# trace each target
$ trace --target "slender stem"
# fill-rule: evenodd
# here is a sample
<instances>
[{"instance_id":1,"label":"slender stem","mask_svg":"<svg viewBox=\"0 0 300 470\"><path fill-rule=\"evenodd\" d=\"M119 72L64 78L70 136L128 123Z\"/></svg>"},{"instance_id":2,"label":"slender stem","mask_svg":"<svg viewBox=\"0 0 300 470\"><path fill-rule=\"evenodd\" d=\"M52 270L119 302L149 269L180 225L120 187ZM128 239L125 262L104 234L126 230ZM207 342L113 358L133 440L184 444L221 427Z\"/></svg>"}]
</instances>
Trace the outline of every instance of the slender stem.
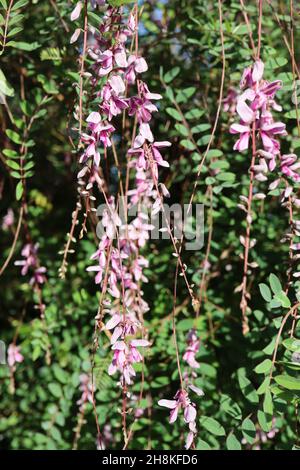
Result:
<instances>
[{"instance_id":1,"label":"slender stem","mask_svg":"<svg viewBox=\"0 0 300 470\"><path fill-rule=\"evenodd\" d=\"M258 28L258 43L256 57L258 59L260 58L261 42L262 24L262 16L263 0L259 0L259 9Z\"/></svg>"},{"instance_id":2,"label":"slender stem","mask_svg":"<svg viewBox=\"0 0 300 470\"><path fill-rule=\"evenodd\" d=\"M83 111L83 81L85 62L86 51L87 47L88 27L88 0L84 0L84 27L83 46L81 58L80 71L79 94L79 133L80 135L82 131Z\"/></svg>"},{"instance_id":3,"label":"slender stem","mask_svg":"<svg viewBox=\"0 0 300 470\"><path fill-rule=\"evenodd\" d=\"M164 216L165 221L167 228L168 233L171 239L175 252L177 258L180 266L182 275L184 279L189 293L193 303L196 301L193 291L192 287L190 285L186 275L186 270L182 261L180 254L180 252L177 247L175 238L174 238L163 203L163 199L159 191L157 179L155 175L153 158L151 150L145 143L144 146L144 150L149 160L152 177L157 194L160 201L161 209Z\"/></svg>"},{"instance_id":4,"label":"slender stem","mask_svg":"<svg viewBox=\"0 0 300 470\"><path fill-rule=\"evenodd\" d=\"M245 7L244 2L243 0L240 0L240 2L242 9L245 22L248 30L248 34L250 43L253 53L254 57L255 55L255 46L253 38L251 26L248 16L247 11Z\"/></svg>"},{"instance_id":5,"label":"slender stem","mask_svg":"<svg viewBox=\"0 0 300 470\"><path fill-rule=\"evenodd\" d=\"M180 361L178 344L177 340L176 325L176 310L177 290L178 276L179 264L179 260L177 260L175 278L173 295L173 299L172 320L172 326L174 343L176 354L176 358L178 371L180 380L181 387L182 391L184 388L183 377L182 375Z\"/></svg>"},{"instance_id":6,"label":"slender stem","mask_svg":"<svg viewBox=\"0 0 300 470\"><path fill-rule=\"evenodd\" d=\"M211 248L212 237L213 229L213 195L212 186L209 186L208 190L209 192L210 204L208 220L208 233L207 246L205 256L203 263L203 271L200 284L199 291L199 306L196 313L196 317L197 319L200 313L204 292L205 283L207 271L207 267L209 259Z\"/></svg>"},{"instance_id":7,"label":"slender stem","mask_svg":"<svg viewBox=\"0 0 300 470\"><path fill-rule=\"evenodd\" d=\"M242 295L240 305L242 312L242 319L243 317L242 326L243 334L247 334L249 330L247 314L247 309L248 303L247 299L248 295L247 288L248 266L249 253L250 245L250 236L252 221L252 206L253 192L254 172L254 168L256 153L256 147L255 122L253 122L252 127L252 156L250 168L250 179L248 197L248 201L246 223L246 233L244 247L244 261L243 270L242 291Z\"/></svg>"},{"instance_id":8,"label":"slender stem","mask_svg":"<svg viewBox=\"0 0 300 470\"><path fill-rule=\"evenodd\" d=\"M61 278L64 280L67 269L67 257L69 252L70 246L72 241L74 241L74 232L78 219L79 208L77 203L75 211L73 211L72 216L72 223L70 231L68 235L67 242L64 249L63 258L62 263L59 269L59 273Z\"/></svg>"},{"instance_id":9,"label":"slender stem","mask_svg":"<svg viewBox=\"0 0 300 470\"><path fill-rule=\"evenodd\" d=\"M8 30L8 26L9 22L10 14L14 1L15 0L10 0L6 13L4 29L3 38L2 48L0 52L0 56L3 53L6 45L7 34Z\"/></svg>"},{"instance_id":10,"label":"slender stem","mask_svg":"<svg viewBox=\"0 0 300 470\"><path fill-rule=\"evenodd\" d=\"M271 2L271 0L267 0L268 4L270 7L281 30L283 39L289 53L292 60L293 62L293 56L290 44L285 33L285 31L281 21ZM300 71L296 63L294 63L295 69L296 72L299 79L300 79Z\"/></svg>"},{"instance_id":11,"label":"slender stem","mask_svg":"<svg viewBox=\"0 0 300 470\"><path fill-rule=\"evenodd\" d=\"M7 267L14 253L16 245L19 235L22 223L24 210L23 204L20 209L20 212L17 227L14 238L13 243L11 247L10 251L7 258L6 259L0 270L0 276L1 276Z\"/></svg>"},{"instance_id":12,"label":"slender stem","mask_svg":"<svg viewBox=\"0 0 300 470\"><path fill-rule=\"evenodd\" d=\"M59 10L59 9L56 4L56 0L50 0L50 2L52 6L59 18L63 26L63 27L68 34L70 30L67 24L64 20Z\"/></svg>"},{"instance_id":13,"label":"slender stem","mask_svg":"<svg viewBox=\"0 0 300 470\"><path fill-rule=\"evenodd\" d=\"M297 127L299 138L300 136L300 121L298 103L297 91L296 74L296 66L297 68L295 57L294 36L294 31L293 8L293 0L290 0L290 33L291 53L292 63L293 85L293 95L296 113Z\"/></svg>"},{"instance_id":14,"label":"slender stem","mask_svg":"<svg viewBox=\"0 0 300 470\"><path fill-rule=\"evenodd\" d=\"M283 318L276 338L274 351L273 354L272 360L272 364L269 377L270 382L271 382L275 365L278 349L281 335L284 327L290 315L292 315L295 310L299 307L300 303L300 302L298 302L291 308Z\"/></svg>"}]
</instances>

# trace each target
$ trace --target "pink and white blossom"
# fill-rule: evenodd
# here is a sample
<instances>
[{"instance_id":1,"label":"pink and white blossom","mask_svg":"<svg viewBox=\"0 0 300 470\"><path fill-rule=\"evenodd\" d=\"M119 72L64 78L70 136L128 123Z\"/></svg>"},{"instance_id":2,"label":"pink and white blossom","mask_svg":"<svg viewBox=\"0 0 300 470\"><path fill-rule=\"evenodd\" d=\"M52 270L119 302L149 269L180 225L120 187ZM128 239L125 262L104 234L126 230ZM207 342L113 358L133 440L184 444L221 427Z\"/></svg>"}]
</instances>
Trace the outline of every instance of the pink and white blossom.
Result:
<instances>
[{"instance_id":1,"label":"pink and white blossom","mask_svg":"<svg viewBox=\"0 0 300 470\"><path fill-rule=\"evenodd\" d=\"M16 345L13 343L11 343L8 347L8 352L7 350L8 356L7 360L9 367L14 367L16 363L22 363L24 359L24 358L20 351L20 347Z\"/></svg>"},{"instance_id":2,"label":"pink and white blossom","mask_svg":"<svg viewBox=\"0 0 300 470\"><path fill-rule=\"evenodd\" d=\"M32 243L28 243L22 248L21 254L25 260L18 260L13 263L17 266L22 266L21 275L24 276L29 272L30 272L32 276L30 280L30 284L43 284L46 280L45 274L47 270L44 266L39 266L39 263L37 255L38 249L38 244L33 245Z\"/></svg>"},{"instance_id":3,"label":"pink and white blossom","mask_svg":"<svg viewBox=\"0 0 300 470\"><path fill-rule=\"evenodd\" d=\"M2 222L2 228L3 230L7 230L11 227L13 226L14 222L14 213L12 209L10 208L9 208L6 215L3 217Z\"/></svg>"},{"instance_id":4,"label":"pink and white blossom","mask_svg":"<svg viewBox=\"0 0 300 470\"><path fill-rule=\"evenodd\" d=\"M240 119L239 122L231 125L230 130L231 134L239 134L239 138L234 145L233 149L242 152L249 148L249 142L254 128L255 138L259 137L264 151L272 155L271 164L269 168L271 172L275 168L276 162L276 157L280 152L280 143L276 136L286 135L285 124L281 122L275 122L271 110L274 109L278 111L282 109L275 102L274 97L277 91L281 88L282 84L279 80L272 82L268 82L263 79L264 65L261 60L257 60L253 66L245 69L241 82L241 88L245 90L237 97L236 111Z\"/></svg>"}]
</instances>

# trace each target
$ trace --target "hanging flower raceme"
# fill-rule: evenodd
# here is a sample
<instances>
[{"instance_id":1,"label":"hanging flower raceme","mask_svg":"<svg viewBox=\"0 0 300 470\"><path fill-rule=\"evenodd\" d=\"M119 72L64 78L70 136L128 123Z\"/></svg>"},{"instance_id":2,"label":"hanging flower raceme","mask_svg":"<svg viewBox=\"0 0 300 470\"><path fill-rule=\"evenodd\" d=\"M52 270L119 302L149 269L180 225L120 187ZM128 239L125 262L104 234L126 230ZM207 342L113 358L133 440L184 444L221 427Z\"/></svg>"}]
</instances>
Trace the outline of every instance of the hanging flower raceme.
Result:
<instances>
[{"instance_id":1,"label":"hanging flower raceme","mask_svg":"<svg viewBox=\"0 0 300 470\"><path fill-rule=\"evenodd\" d=\"M187 363L192 369L196 369L200 367L200 365L196 360L196 355L199 350L200 345L200 341L197 336L195 330L190 330L188 334L187 341L187 348L183 356L183 360L187 362Z\"/></svg>"},{"instance_id":2,"label":"hanging flower raceme","mask_svg":"<svg viewBox=\"0 0 300 470\"><path fill-rule=\"evenodd\" d=\"M93 386L91 382L90 378L88 374L82 373L79 377L79 379L80 383L79 388L82 393L81 397L80 398L77 402L77 403L80 407L81 412L82 411L86 403L91 402L89 403L93 403L93 395L92 390L93 392Z\"/></svg>"},{"instance_id":3,"label":"hanging flower raceme","mask_svg":"<svg viewBox=\"0 0 300 470\"><path fill-rule=\"evenodd\" d=\"M285 124L281 122L275 122L272 114L272 110L281 111L281 107L275 102L274 98L276 93L282 86L281 81L277 80L272 82L268 82L263 79L264 65L261 60L257 60L252 67L247 67L244 72L240 85L240 89L245 90L238 96L237 101L236 111L240 119L239 123L232 124L229 131L233 134L239 134L240 136L234 146L234 150L241 152L249 148L249 142L253 127L254 127L255 136L259 138L262 146L262 150L268 153L268 166L270 171L273 171L276 165L276 156L280 154L280 143L276 137L280 135L286 135Z\"/></svg>"},{"instance_id":4,"label":"hanging flower raceme","mask_svg":"<svg viewBox=\"0 0 300 470\"><path fill-rule=\"evenodd\" d=\"M8 347L8 352L7 350L8 356L7 360L9 367L14 368L15 368L16 363L22 363L24 359L24 358L20 351L20 347L16 345L13 343L11 343Z\"/></svg>"},{"instance_id":5,"label":"hanging flower raceme","mask_svg":"<svg viewBox=\"0 0 300 470\"><path fill-rule=\"evenodd\" d=\"M223 100L223 108L224 112L227 112L231 114L235 114L236 110L236 105L238 93L235 88L230 87L228 90L227 95Z\"/></svg>"},{"instance_id":6,"label":"hanging flower raceme","mask_svg":"<svg viewBox=\"0 0 300 470\"><path fill-rule=\"evenodd\" d=\"M10 208L9 208L6 215L3 217L2 222L2 229L6 231L7 230L11 227L13 226L14 222L14 214L12 209Z\"/></svg>"},{"instance_id":7,"label":"hanging flower raceme","mask_svg":"<svg viewBox=\"0 0 300 470\"><path fill-rule=\"evenodd\" d=\"M113 375L118 369L121 374L121 381L122 385L126 384L129 385L132 383L132 379L136 374L133 365L137 363L142 362L143 358L137 347L146 347L151 344L146 340L140 339L132 340L127 344L123 340L115 342L112 346L113 354L113 358L108 370L109 375Z\"/></svg>"},{"instance_id":8,"label":"hanging flower raceme","mask_svg":"<svg viewBox=\"0 0 300 470\"><path fill-rule=\"evenodd\" d=\"M255 194L254 181L261 183L268 179L268 173L274 171L277 164L276 159L280 160L280 145L279 136L286 135L285 124L274 120L273 111L282 111L281 107L275 101L276 92L283 86L280 80L269 82L263 78L264 70L264 63L258 58L252 66L244 70L240 84L241 94L237 97L236 112L240 118L239 122L231 125L230 130L231 134L239 134L239 138L234 145L233 149L241 152L248 149L251 139L251 151L250 176L248 197L240 196L241 202L239 206L246 214L246 235L239 238L243 247L243 253L242 258L244 263L242 283L236 288L235 292L242 291L240 306L243 316L242 333L246 334L249 330L247 314L250 295L248 288L248 276L252 268L259 266L254 262L249 262L249 252L253 245L251 238L251 228L253 217L252 201L263 199L266 195L262 192Z\"/></svg>"},{"instance_id":9,"label":"hanging flower raceme","mask_svg":"<svg viewBox=\"0 0 300 470\"><path fill-rule=\"evenodd\" d=\"M183 389L179 389L175 395L173 400L162 399L158 401L158 405L171 409L169 423L173 423L177 420L179 412L183 410L183 415L185 423L189 424L189 430L186 441L186 449L190 448L194 440L195 436L197 432L196 425L196 419L197 413L195 404L191 402L187 391ZM200 388L190 385L189 388L195 393L199 396L203 396L203 392Z\"/></svg>"},{"instance_id":10,"label":"hanging flower raceme","mask_svg":"<svg viewBox=\"0 0 300 470\"><path fill-rule=\"evenodd\" d=\"M104 151L112 146L117 126L110 123L126 110L134 123L135 118L139 125L139 131L128 154L129 168L136 171L135 186L129 189L126 194L130 199L130 205L151 209L167 191L165 187L161 185L161 195L157 194L158 174L158 166L169 166L160 153L160 149L172 145L168 142L155 142L149 123L153 113L159 111L153 102L163 98L158 94L150 92L147 84L140 80L138 76L149 69L145 59L136 53L134 54L127 49L126 42L135 32L137 27L134 14L130 14L127 20L121 10L108 7L99 31L95 32L88 54L93 61L91 83L96 92L99 104L97 108L89 114L86 120L86 130L81 136L81 144L85 147L80 159L83 166L78 175L81 184L86 180L86 187L81 193L88 192L94 184L100 184L97 168L100 164L101 147ZM154 228L148 221L148 216L139 208L136 217L124 225L118 215L113 197L107 197L107 208L102 214L102 224L103 230L98 249L90 258L97 262L87 270L96 272L95 282L103 288L105 283L107 296L105 312L112 315L103 328L111 332L111 341L113 357L109 370L111 375L119 371L122 385L130 385L135 374L133 365L143 359L139 347L149 347L149 340L127 338L143 336L142 315L150 309L142 297L141 283L148 281L142 270L148 266L148 262L139 252L150 237L149 233ZM131 93L136 84L136 94ZM97 88L101 79L101 89ZM116 309L116 301L120 306ZM154 185L153 174L156 180Z\"/></svg>"},{"instance_id":11,"label":"hanging flower raceme","mask_svg":"<svg viewBox=\"0 0 300 470\"><path fill-rule=\"evenodd\" d=\"M288 290L292 283L292 277L299 279L300 275L299 256L300 244L297 240L300 235L300 220L298 220L299 216L300 202L295 185L300 182L300 175L298 171L300 167L300 163L296 154L289 154L280 156L280 177L273 181L269 186L269 190L273 190L279 187L281 183L284 183L284 189L281 190L280 195L280 205L287 210L289 218L289 225L287 231L281 239L281 243L287 243L289 246L289 263L287 271L287 282Z\"/></svg>"},{"instance_id":12,"label":"hanging flower raceme","mask_svg":"<svg viewBox=\"0 0 300 470\"><path fill-rule=\"evenodd\" d=\"M281 172L286 176L290 178L296 183L300 183L300 173L299 175L298 171L300 168L300 163L296 154L290 154L286 155L282 155L281 158L280 164Z\"/></svg>"},{"instance_id":13,"label":"hanging flower raceme","mask_svg":"<svg viewBox=\"0 0 300 470\"><path fill-rule=\"evenodd\" d=\"M32 276L30 280L30 284L43 284L46 280L45 272L48 270L44 267L39 265L37 254L38 248L38 244L33 245L32 243L28 243L22 248L21 254L24 258L24 260L19 260L14 263L17 266L22 266L21 275L24 276L29 272Z\"/></svg>"}]
</instances>

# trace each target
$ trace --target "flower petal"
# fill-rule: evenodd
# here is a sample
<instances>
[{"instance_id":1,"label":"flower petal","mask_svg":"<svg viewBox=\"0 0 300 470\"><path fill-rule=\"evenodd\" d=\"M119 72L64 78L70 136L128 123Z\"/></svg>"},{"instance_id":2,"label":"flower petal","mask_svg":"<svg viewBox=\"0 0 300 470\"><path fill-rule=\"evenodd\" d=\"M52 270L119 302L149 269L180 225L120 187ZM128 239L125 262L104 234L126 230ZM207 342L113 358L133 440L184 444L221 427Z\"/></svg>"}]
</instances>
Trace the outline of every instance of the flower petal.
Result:
<instances>
[{"instance_id":1,"label":"flower petal","mask_svg":"<svg viewBox=\"0 0 300 470\"><path fill-rule=\"evenodd\" d=\"M109 82L115 93L118 94L123 93L125 90L125 85L120 75L113 75L109 80Z\"/></svg>"},{"instance_id":2,"label":"flower petal","mask_svg":"<svg viewBox=\"0 0 300 470\"><path fill-rule=\"evenodd\" d=\"M257 60L256 60L253 67L252 76L253 81L256 82L260 81L262 78L264 70L264 63L259 59Z\"/></svg>"},{"instance_id":3,"label":"flower petal","mask_svg":"<svg viewBox=\"0 0 300 470\"><path fill-rule=\"evenodd\" d=\"M189 389L191 390L199 396L203 396L204 394L203 390L191 384L190 386L189 384Z\"/></svg>"},{"instance_id":4,"label":"flower petal","mask_svg":"<svg viewBox=\"0 0 300 470\"><path fill-rule=\"evenodd\" d=\"M188 423L194 421L195 421L197 413L195 407L191 405L189 405L185 408L184 413L184 420Z\"/></svg>"},{"instance_id":5,"label":"flower petal","mask_svg":"<svg viewBox=\"0 0 300 470\"><path fill-rule=\"evenodd\" d=\"M177 404L176 400L172 400L162 399L163 400L159 400L158 403L159 406L168 407L166 408L172 409L176 408Z\"/></svg>"},{"instance_id":6,"label":"flower petal","mask_svg":"<svg viewBox=\"0 0 300 470\"><path fill-rule=\"evenodd\" d=\"M92 123L97 124L101 121L101 117L99 113L97 112L91 112L86 120L87 122L91 122Z\"/></svg>"},{"instance_id":7,"label":"flower petal","mask_svg":"<svg viewBox=\"0 0 300 470\"><path fill-rule=\"evenodd\" d=\"M237 112L241 118L245 123L249 123L252 122L255 116L255 114L253 110L247 105L245 101L241 100L238 100L237 105Z\"/></svg>"},{"instance_id":8,"label":"flower petal","mask_svg":"<svg viewBox=\"0 0 300 470\"><path fill-rule=\"evenodd\" d=\"M74 21L79 18L81 12L82 6L83 6L81 1L79 1L71 13L70 17L71 21Z\"/></svg>"}]
</instances>

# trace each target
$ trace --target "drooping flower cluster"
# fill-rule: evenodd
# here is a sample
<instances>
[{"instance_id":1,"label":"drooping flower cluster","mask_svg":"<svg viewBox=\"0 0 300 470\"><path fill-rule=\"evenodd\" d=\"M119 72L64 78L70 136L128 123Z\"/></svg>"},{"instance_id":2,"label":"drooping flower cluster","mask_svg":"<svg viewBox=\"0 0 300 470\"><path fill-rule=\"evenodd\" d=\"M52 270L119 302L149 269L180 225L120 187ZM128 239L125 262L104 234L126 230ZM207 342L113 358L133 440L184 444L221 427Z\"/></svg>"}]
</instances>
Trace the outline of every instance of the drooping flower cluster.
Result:
<instances>
[{"instance_id":1,"label":"drooping flower cluster","mask_svg":"<svg viewBox=\"0 0 300 470\"><path fill-rule=\"evenodd\" d=\"M228 90L227 95L223 100L223 108L224 112L227 112L231 114L235 114L236 112L236 106L237 98L238 94L235 88L231 87Z\"/></svg>"},{"instance_id":2,"label":"drooping flower cluster","mask_svg":"<svg viewBox=\"0 0 300 470\"><path fill-rule=\"evenodd\" d=\"M299 218L300 200L297 193L297 189L293 187L294 178L291 178L283 172L283 176L275 180L269 185L269 189L273 190L283 185L284 183L284 187L280 192L280 204L287 210L289 217L289 225L284 236L280 239L281 243L287 243L289 246L289 250L290 262L287 270L288 284L287 282L288 288L292 283L292 277L297 279L300 278L299 254L300 248L300 243L296 241L300 236L300 222ZM282 160L289 160L297 156L291 155L283 155Z\"/></svg>"},{"instance_id":3,"label":"drooping flower cluster","mask_svg":"<svg viewBox=\"0 0 300 470\"><path fill-rule=\"evenodd\" d=\"M107 80L97 93L100 103L98 110L90 113L86 120L87 124L87 133L82 134L81 141L85 149L80 159L80 163L89 164L88 169L79 173L79 179L88 172L93 173L100 163L100 148L106 149L112 146L112 136L117 130L111 123L112 119L127 111L129 116L137 119L139 126L139 131L128 154L137 157L136 164L136 170L147 170L151 167L156 179L158 175L157 166L169 167L169 164L162 157L159 149L172 145L168 142L154 142L154 138L149 125L153 112L159 111L152 102L161 99L161 95L150 92L147 85L138 78L141 73L147 71L148 67L145 59L135 54L129 53L126 44L127 39L131 37L137 28L134 15L130 14L127 22L123 23L121 14L112 8L108 8L104 23L100 26L99 33L94 35L94 40L89 50L89 55L94 60L92 83L96 89L100 78ZM115 31L114 40L104 39L103 32ZM128 96L130 90L135 83L137 87L137 95ZM118 30L112 29L118 24Z\"/></svg>"},{"instance_id":4,"label":"drooping flower cluster","mask_svg":"<svg viewBox=\"0 0 300 470\"><path fill-rule=\"evenodd\" d=\"M199 396L203 396L204 392L199 388L193 385L193 381L197 378L197 370L200 366L196 359L196 356L199 350L200 345L200 341L194 329L191 329L188 333L187 338L187 342L186 349L183 355L183 361L185 361L188 366L188 370L183 371L183 377L186 389L189 389L193 391ZM192 445L194 441L197 431L195 419L190 422L186 420L186 415L184 414L184 418L187 423L189 423L189 432L187 436L186 443L186 448L189 449ZM179 395L179 397L188 396L186 391L184 389ZM169 400L162 400L158 403L162 406L167 406L162 404L162 402L169 402ZM180 400L179 403L183 403Z\"/></svg>"},{"instance_id":5,"label":"drooping flower cluster","mask_svg":"<svg viewBox=\"0 0 300 470\"><path fill-rule=\"evenodd\" d=\"M263 79L264 63L258 58L252 66L245 69L240 83L241 93L237 98L236 111L240 119L239 123L232 124L229 132L240 135L233 148L241 152L249 148L249 143L251 138L251 150L250 177L248 196L240 196L241 202L239 206L246 214L247 227L245 236L239 237L244 251L242 257L244 264L242 283L236 288L235 292L242 291L240 306L243 317L243 333L246 334L249 330L247 315L250 294L248 290L248 276L252 268L258 267L256 262L249 263L249 251L255 243L250 236L253 217L252 210L252 201L256 199L260 200L265 198L264 192L256 193L254 189L254 181L265 182L268 178L268 173L274 171L280 158L280 143L278 136L286 135L285 124L274 120L272 112L283 110L275 101L275 94L282 86L282 82L278 80L270 82ZM288 168L283 166L281 162L280 168Z\"/></svg>"},{"instance_id":6,"label":"drooping flower cluster","mask_svg":"<svg viewBox=\"0 0 300 470\"><path fill-rule=\"evenodd\" d=\"M285 124L281 122L275 122L272 114L272 110L281 111L282 108L276 102L274 98L276 93L282 86L282 82L279 80L269 82L263 79L264 65L261 60L257 60L252 67L247 67L244 71L240 84L242 92L237 99L236 111L240 118L239 123L232 124L229 131L233 134L241 134L234 146L234 150L241 152L248 149L250 137L254 131L255 138L261 142L262 146L260 150L260 165L273 171L276 166L276 156L280 156L280 143L276 136L286 135ZM261 176L254 176L259 180ZM265 159L269 160L267 165Z\"/></svg>"},{"instance_id":7,"label":"drooping flower cluster","mask_svg":"<svg viewBox=\"0 0 300 470\"><path fill-rule=\"evenodd\" d=\"M37 254L39 245L37 244L33 245L32 243L28 243L22 248L21 255L26 259L22 260L19 260L14 263L17 266L22 266L21 275L24 276L29 272L31 274L30 285L38 284L42 284L45 282L46 278L45 274L47 270L45 266L40 266L39 263Z\"/></svg>"},{"instance_id":8,"label":"drooping flower cluster","mask_svg":"<svg viewBox=\"0 0 300 470\"><path fill-rule=\"evenodd\" d=\"M82 373L79 377L79 379L80 383L79 388L82 393L81 397L80 398L77 402L80 408L80 411L82 411L86 403L91 402L89 403L93 403L92 384L90 378L88 374Z\"/></svg>"},{"instance_id":9,"label":"drooping flower cluster","mask_svg":"<svg viewBox=\"0 0 300 470\"><path fill-rule=\"evenodd\" d=\"M11 227L13 226L14 222L14 214L12 209L10 208L9 208L6 215L3 217L2 222L2 229L6 231L7 230Z\"/></svg>"},{"instance_id":10,"label":"drooping flower cluster","mask_svg":"<svg viewBox=\"0 0 300 470\"><path fill-rule=\"evenodd\" d=\"M16 345L13 343L11 343L8 347L8 352L7 350L8 356L7 361L10 368L15 369L16 362L17 363L22 363L24 359L24 358L20 351L20 347Z\"/></svg>"},{"instance_id":11,"label":"drooping flower cluster","mask_svg":"<svg viewBox=\"0 0 300 470\"><path fill-rule=\"evenodd\" d=\"M106 312L111 315L104 328L112 333L111 338L111 343L113 354L113 359L108 371L111 376L118 370L121 375L121 384L131 384L131 380L135 375L133 365L142 361L142 356L137 348L149 346L149 342L144 339L125 340L129 337L136 336L143 333L142 317L149 309L148 305L142 298L142 292L140 288L140 282L146 282L147 278L143 275L143 268L148 266L148 262L139 252L139 248L145 245L148 225L142 224L141 219L137 218L129 225L123 226L114 206L114 201L111 197L109 206L105 210L102 217L102 223L105 231L100 241L98 249L91 258L97 260L99 264L87 267L88 271L97 271L95 282L103 286L104 278L107 271L107 292L118 304L118 310L112 305L109 298L106 302ZM112 245L118 228L119 230L117 247Z\"/></svg>"},{"instance_id":12,"label":"drooping flower cluster","mask_svg":"<svg viewBox=\"0 0 300 470\"><path fill-rule=\"evenodd\" d=\"M231 125L230 132L234 134L239 133L240 137L233 148L240 151L248 149L249 141L254 126L255 138L262 147L255 152L260 161L253 166L254 178L259 182L267 181L269 172L273 172L277 166L279 177L269 185L269 189L273 190L279 186L281 179L285 180L285 186L281 196L281 204L289 209L290 219L290 230L286 235L285 240L290 240L290 251L297 251L298 247L293 241L298 232L297 223L295 219L294 210L300 208L300 202L296 194L294 194L292 183L300 183L300 177L299 171L300 165L297 155L293 153L280 155L280 142L276 136L286 135L285 124L281 122L275 122L272 115L272 110L281 112L282 108L276 102L274 98L277 91L282 87L282 83L278 80L271 82L263 80L264 63L258 59L252 67L245 68L240 85L243 92L237 99L237 112L240 117L240 123ZM240 195L242 202L239 206L247 212L248 199ZM263 192L254 194L253 199L263 199L267 196ZM249 212L247 216L250 223L252 218ZM245 238L241 237L243 246L245 246ZM292 275L298 277L298 271ZM253 241L250 241L250 248ZM276 162L278 158L278 167Z\"/></svg>"},{"instance_id":13,"label":"drooping flower cluster","mask_svg":"<svg viewBox=\"0 0 300 470\"><path fill-rule=\"evenodd\" d=\"M115 143L119 142L117 117L125 113L137 123L137 129L128 152L128 171L135 171L134 187L126 187L125 202L126 209L137 207L136 217L130 221L127 216L122 221L120 207L124 201L108 195L105 197L106 207L101 214L102 228L98 250L90 258L97 262L87 270L96 272L95 282L101 286L105 294L103 313L110 316L109 320L102 322L102 312L96 318L100 327L110 333L112 360L108 370L109 375L119 372L122 388L131 384L135 376L134 364L144 361L140 348L151 346L143 328L143 315L150 309L142 297L141 282L148 282L143 272L149 262L139 253L149 238L153 226L149 222L146 210L153 214L160 211L163 198L169 196L167 189L159 180L159 167L169 167L168 163L161 154L161 149L171 145L168 141L156 142L151 130L150 123L153 113L159 111L154 102L162 98L160 94L150 92L147 84L140 79L140 74L148 69L145 59L127 50L126 41L133 36L137 28L135 15L131 14L124 23L120 9L108 8L103 22L94 37L88 54L94 61L91 82L98 98L98 106L86 119L87 127L81 138L84 150L79 159L83 166L78 175L79 184L86 187L81 193L88 194L95 184L103 191L101 178L99 172L102 156L107 157L107 151L111 146L115 155ZM158 404L172 409L170 422L175 422L179 411L183 409L184 421L190 426L186 441L186 448L190 448L193 444L196 434L196 405L191 402L187 390L191 390L199 396L203 396L203 391L191 383L191 378L185 379L185 386L176 393L174 400L160 400ZM189 334L184 359L192 370L192 379L199 365L196 358L200 343L193 329ZM131 94L136 84L137 94ZM100 79L102 88L98 89ZM110 32L114 40L110 40Z\"/></svg>"},{"instance_id":14,"label":"drooping flower cluster","mask_svg":"<svg viewBox=\"0 0 300 470\"><path fill-rule=\"evenodd\" d=\"M294 181L295 183L299 183L300 181L300 173L299 175L298 171L300 168L300 163L296 154L290 154L286 155L282 155L281 157L280 166L282 174Z\"/></svg>"},{"instance_id":15,"label":"drooping flower cluster","mask_svg":"<svg viewBox=\"0 0 300 470\"><path fill-rule=\"evenodd\" d=\"M192 330L189 331L187 338L187 347L185 352L183 356L183 360L186 361L190 368L195 369L199 369L200 365L196 360L196 354L198 353L200 345L200 341L198 337L197 336L196 331L192 329Z\"/></svg>"},{"instance_id":16,"label":"drooping flower cluster","mask_svg":"<svg viewBox=\"0 0 300 470\"><path fill-rule=\"evenodd\" d=\"M147 70L148 66L144 58L127 50L126 41L134 36L137 27L135 14L130 13L128 18L122 16L122 9L108 7L99 31L94 33L88 52L93 61L91 82L99 103L86 119L87 129L81 136L81 144L85 147L79 161L83 166L78 175L79 183L82 189L81 194L87 195L95 184L103 191L101 178L99 172L102 153L107 159L106 152L110 147L114 147L119 140L118 127L113 121L125 112L138 124L138 131L128 152L128 170L135 171L134 186L126 188L125 201L106 195L106 207L102 214L102 231L98 248L91 258L97 262L87 270L96 272L95 282L106 292L105 313L112 315L103 328L111 332L112 362L109 368L109 374L120 373L120 382L122 386L130 385L135 374L134 364L143 361L143 356L138 348L150 346L149 340L144 339L143 316L149 309L142 296L141 283L148 281L143 272L149 262L139 253L149 238L153 227L148 221L147 210L159 212L162 197L168 195L166 188L158 182L158 166L169 166L160 153L160 149L172 145L168 142L155 142L149 124L153 112L159 111L153 102L161 98L159 94L151 93L146 83L140 80L140 74ZM121 220L118 210L122 204L127 208L137 207L136 215L132 221L125 214L125 220Z\"/></svg>"},{"instance_id":17,"label":"drooping flower cluster","mask_svg":"<svg viewBox=\"0 0 300 470\"><path fill-rule=\"evenodd\" d=\"M108 370L109 375L113 375L117 370L121 373L122 380L124 380L125 384L129 385L132 383L132 379L136 374L133 365L142 361L143 357L137 347L146 347L150 345L149 341L142 339L135 339L137 340L132 340L126 343L124 340L115 342L112 346L113 354L113 358ZM124 335L124 339L126 338Z\"/></svg>"},{"instance_id":18,"label":"drooping flower cluster","mask_svg":"<svg viewBox=\"0 0 300 470\"><path fill-rule=\"evenodd\" d=\"M183 409L184 420L189 426L189 431L187 436L185 445L186 449L190 448L194 440L195 436L197 432L196 423L197 412L195 404L191 402L188 393L185 389L181 389L177 391L174 397L174 400L169 400L165 399L159 400L158 404L163 407L171 409L169 422L173 423L177 420L178 414ZM199 396L203 396L203 391L194 385L190 385L187 387Z\"/></svg>"}]
</instances>

